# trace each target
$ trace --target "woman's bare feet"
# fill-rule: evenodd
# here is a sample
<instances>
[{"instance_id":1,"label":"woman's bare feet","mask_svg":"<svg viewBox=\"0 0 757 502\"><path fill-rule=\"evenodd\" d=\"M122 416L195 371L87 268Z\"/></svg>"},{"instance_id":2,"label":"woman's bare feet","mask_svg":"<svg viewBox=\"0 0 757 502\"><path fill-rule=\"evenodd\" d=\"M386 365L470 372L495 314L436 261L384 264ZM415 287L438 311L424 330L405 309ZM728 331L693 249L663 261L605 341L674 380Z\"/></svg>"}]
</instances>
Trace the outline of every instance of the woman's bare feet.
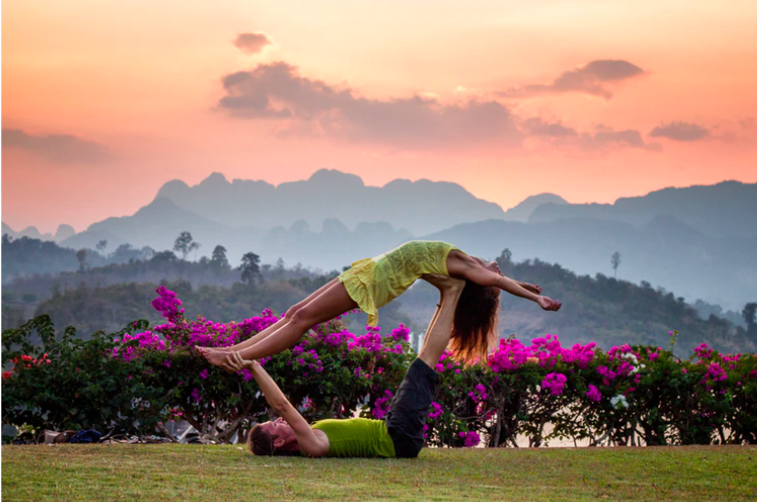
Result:
<instances>
[{"instance_id":1,"label":"woman's bare feet","mask_svg":"<svg viewBox=\"0 0 757 502\"><path fill-rule=\"evenodd\" d=\"M198 351L210 364L221 368L229 372L238 371L235 359L236 352L232 350L212 350L212 348L206 347L197 347Z\"/></svg>"},{"instance_id":2,"label":"woman's bare feet","mask_svg":"<svg viewBox=\"0 0 757 502\"><path fill-rule=\"evenodd\" d=\"M199 353L204 356L207 354L215 352L222 353L227 353L233 351L233 347L213 347L195 346L195 350Z\"/></svg>"}]
</instances>

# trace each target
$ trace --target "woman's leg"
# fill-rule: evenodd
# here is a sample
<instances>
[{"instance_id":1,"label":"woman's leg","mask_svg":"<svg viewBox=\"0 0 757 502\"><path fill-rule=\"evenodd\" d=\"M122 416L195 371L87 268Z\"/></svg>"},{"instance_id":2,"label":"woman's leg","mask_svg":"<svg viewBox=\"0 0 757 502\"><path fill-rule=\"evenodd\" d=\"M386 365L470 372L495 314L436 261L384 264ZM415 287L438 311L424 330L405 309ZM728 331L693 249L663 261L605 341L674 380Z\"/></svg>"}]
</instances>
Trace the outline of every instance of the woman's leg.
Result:
<instances>
[{"instance_id":1,"label":"woman's leg","mask_svg":"<svg viewBox=\"0 0 757 502\"><path fill-rule=\"evenodd\" d=\"M269 356L280 352L292 346L314 326L330 320L339 315L358 306L350 296L341 282L336 282L315 298L295 312L291 317L287 316L288 322L262 340L237 351L244 360L251 360ZM205 352L205 356L211 364L222 367L228 371L233 371L236 365L231 352Z\"/></svg>"},{"instance_id":2,"label":"woman's leg","mask_svg":"<svg viewBox=\"0 0 757 502\"><path fill-rule=\"evenodd\" d=\"M198 350L202 353L214 351L238 351L260 342L276 331L284 326L292 317L296 312L319 296L336 283L339 282L338 278L334 278L323 286L311 294L305 299L288 309L285 316L280 319L275 323L250 338L230 347L198 347Z\"/></svg>"}]
</instances>

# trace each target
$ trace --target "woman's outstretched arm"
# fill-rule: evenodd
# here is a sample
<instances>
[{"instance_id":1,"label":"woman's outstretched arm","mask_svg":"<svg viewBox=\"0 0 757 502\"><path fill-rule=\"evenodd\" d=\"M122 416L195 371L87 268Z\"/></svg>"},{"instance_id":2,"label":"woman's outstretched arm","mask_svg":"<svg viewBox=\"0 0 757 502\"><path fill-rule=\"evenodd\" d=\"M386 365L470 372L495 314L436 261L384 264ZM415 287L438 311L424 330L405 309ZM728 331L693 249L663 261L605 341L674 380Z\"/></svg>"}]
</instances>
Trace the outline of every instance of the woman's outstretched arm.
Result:
<instances>
[{"instance_id":1,"label":"woman's outstretched arm","mask_svg":"<svg viewBox=\"0 0 757 502\"><path fill-rule=\"evenodd\" d=\"M523 287L519 282L491 270L482 265L475 260L467 256L462 256L448 262L448 271L451 277L465 279L484 287L497 287L513 295L518 296L536 302L545 310L550 310L554 311L559 310L561 303L553 300L545 296L539 295Z\"/></svg>"},{"instance_id":2,"label":"woman's outstretched arm","mask_svg":"<svg viewBox=\"0 0 757 502\"><path fill-rule=\"evenodd\" d=\"M522 287L538 295L541 293L542 289L540 286L512 279L515 282ZM471 255L466 255L472 259L482 267L487 268L487 262L481 258ZM497 271L499 275L503 275L499 269L497 265Z\"/></svg>"}]
</instances>

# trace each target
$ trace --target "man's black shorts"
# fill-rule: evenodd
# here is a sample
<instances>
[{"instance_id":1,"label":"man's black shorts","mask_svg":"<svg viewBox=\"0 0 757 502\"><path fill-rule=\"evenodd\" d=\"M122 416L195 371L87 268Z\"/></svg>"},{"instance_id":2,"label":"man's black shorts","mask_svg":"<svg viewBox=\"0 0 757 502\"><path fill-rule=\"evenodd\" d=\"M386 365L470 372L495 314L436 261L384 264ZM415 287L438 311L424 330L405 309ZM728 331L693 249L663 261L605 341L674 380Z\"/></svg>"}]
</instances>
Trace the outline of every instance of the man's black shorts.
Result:
<instances>
[{"instance_id":1,"label":"man's black shorts","mask_svg":"<svg viewBox=\"0 0 757 502\"><path fill-rule=\"evenodd\" d=\"M417 457L425 442L423 436L423 429L431 403L436 395L439 377L436 372L420 359L416 359L409 368L391 403L390 408L385 419L388 431L394 443L396 458L412 458Z\"/></svg>"}]
</instances>

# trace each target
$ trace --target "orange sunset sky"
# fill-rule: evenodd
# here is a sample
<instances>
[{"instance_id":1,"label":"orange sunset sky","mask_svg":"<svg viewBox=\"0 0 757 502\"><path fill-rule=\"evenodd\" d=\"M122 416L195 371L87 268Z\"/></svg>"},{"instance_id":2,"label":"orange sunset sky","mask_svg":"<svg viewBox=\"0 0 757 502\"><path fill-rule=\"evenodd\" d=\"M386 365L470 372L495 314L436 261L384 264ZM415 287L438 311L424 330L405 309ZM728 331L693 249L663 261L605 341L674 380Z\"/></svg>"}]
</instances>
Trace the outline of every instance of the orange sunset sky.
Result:
<instances>
[{"instance_id":1,"label":"orange sunset sky","mask_svg":"<svg viewBox=\"0 0 757 502\"><path fill-rule=\"evenodd\" d=\"M106 217L130 214L151 201L163 182L178 178L194 185L216 170L228 178L263 179L273 183L303 179L324 166L356 174L371 186L399 178L457 181L475 195L508 208L536 193L553 192L572 202L608 202L666 187L710 184L729 179L757 183L757 3L753 0L466 0L179 1L172 0L2 0L2 219L17 231L32 224L45 233L66 222L79 231Z\"/></svg>"}]
</instances>

